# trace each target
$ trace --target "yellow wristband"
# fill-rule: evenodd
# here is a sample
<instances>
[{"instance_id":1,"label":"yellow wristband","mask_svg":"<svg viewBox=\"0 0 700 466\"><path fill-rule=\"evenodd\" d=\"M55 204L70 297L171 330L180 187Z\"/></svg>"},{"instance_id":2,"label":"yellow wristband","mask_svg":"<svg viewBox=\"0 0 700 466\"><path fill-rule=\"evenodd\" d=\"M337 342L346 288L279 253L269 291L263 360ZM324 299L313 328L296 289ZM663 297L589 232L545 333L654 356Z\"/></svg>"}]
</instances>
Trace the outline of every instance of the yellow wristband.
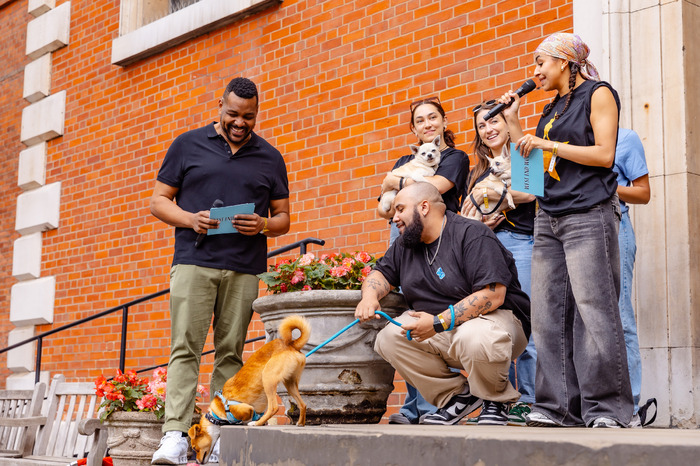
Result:
<instances>
[{"instance_id":1,"label":"yellow wristband","mask_svg":"<svg viewBox=\"0 0 700 466\"><path fill-rule=\"evenodd\" d=\"M560 143L556 142L553 144L552 153L552 157L557 157L558 152L558 148L559 144Z\"/></svg>"},{"instance_id":2,"label":"yellow wristband","mask_svg":"<svg viewBox=\"0 0 700 466\"><path fill-rule=\"evenodd\" d=\"M483 192L484 206L487 210L489 208L488 195L488 190L487 188L483 188Z\"/></svg>"},{"instance_id":3,"label":"yellow wristband","mask_svg":"<svg viewBox=\"0 0 700 466\"><path fill-rule=\"evenodd\" d=\"M263 234L269 231L268 228L268 219L266 218L264 218L264 225L261 231Z\"/></svg>"},{"instance_id":4,"label":"yellow wristband","mask_svg":"<svg viewBox=\"0 0 700 466\"><path fill-rule=\"evenodd\" d=\"M445 321L443 316L441 314L437 314L439 315L437 316L440 321L442 325L444 330L447 330L449 326L448 325Z\"/></svg>"}]
</instances>

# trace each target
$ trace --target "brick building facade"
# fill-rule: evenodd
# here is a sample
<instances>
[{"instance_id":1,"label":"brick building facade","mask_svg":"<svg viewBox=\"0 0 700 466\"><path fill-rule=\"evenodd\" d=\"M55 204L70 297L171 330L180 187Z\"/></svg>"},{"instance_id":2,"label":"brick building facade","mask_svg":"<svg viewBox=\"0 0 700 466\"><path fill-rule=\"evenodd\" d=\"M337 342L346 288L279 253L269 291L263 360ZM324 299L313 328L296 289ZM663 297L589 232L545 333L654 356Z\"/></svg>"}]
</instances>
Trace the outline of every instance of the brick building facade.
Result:
<instances>
[{"instance_id":1,"label":"brick building facade","mask_svg":"<svg viewBox=\"0 0 700 466\"><path fill-rule=\"evenodd\" d=\"M167 287L174 231L149 214L148 204L158 168L171 141L181 133L217 119L217 100L229 79L242 74L259 84L261 108L256 131L282 152L290 175L291 233L269 242L270 250L310 236L326 239L325 247L311 246L311 252L364 251L381 255L389 242L388 226L374 213L381 179L414 140L409 131L409 102L437 94L445 105L450 128L457 134L457 147L468 152L474 134L470 109L531 77L534 49L544 36L556 31L574 31L574 0L465 1L461 0L241 1L202 0L149 24L126 24L134 15L146 18L149 12L135 11L131 1L94 2L85 0L0 0L1 48L0 93L0 158L3 162L0 231L0 331L13 342ZM64 374L70 380L88 380L118 365L120 317L116 314L44 341L42 371ZM126 367L136 369L168 361L169 341L168 298L160 298L131 310ZM16 350L0 357L0 377L9 385L33 381L34 353ZM535 90L520 111L532 131L543 106L551 97ZM38 89L28 102L26 69L37 69L49 54L49 85L28 84ZM33 148L45 157L45 178L18 162ZM243 12L223 12L197 26L182 25L223 9L223 4L240 4ZM32 205L38 203L55 209L55 215L32 217ZM48 15L55 15L46 24L59 23L54 37L33 37L52 34L52 26L31 27ZM400 403L404 386L400 382L390 400L395 409ZM173 31L187 29L174 39L156 39L164 30ZM262 324L255 318L248 335L262 335ZM204 359L202 381L207 383L211 359Z\"/></svg>"}]
</instances>

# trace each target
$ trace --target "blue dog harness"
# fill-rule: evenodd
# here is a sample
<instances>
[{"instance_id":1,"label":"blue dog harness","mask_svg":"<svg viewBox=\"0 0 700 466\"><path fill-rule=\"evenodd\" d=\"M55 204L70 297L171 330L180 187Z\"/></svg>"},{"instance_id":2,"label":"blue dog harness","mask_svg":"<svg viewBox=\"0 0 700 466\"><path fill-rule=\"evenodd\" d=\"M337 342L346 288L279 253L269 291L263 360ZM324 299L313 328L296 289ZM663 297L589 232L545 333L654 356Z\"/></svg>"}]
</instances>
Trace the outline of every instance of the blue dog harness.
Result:
<instances>
[{"instance_id":1,"label":"blue dog harness","mask_svg":"<svg viewBox=\"0 0 700 466\"><path fill-rule=\"evenodd\" d=\"M223 395L221 389L215 393L215 397L219 398L223 404L226 414L226 420L219 417L214 413L210 411L206 413L205 417L211 422L216 425L229 424L241 424L244 422L236 418L230 411L230 405L231 407L242 403L234 400L227 400ZM251 421L258 421L263 415L263 413L259 413L253 410L253 417Z\"/></svg>"}]
</instances>

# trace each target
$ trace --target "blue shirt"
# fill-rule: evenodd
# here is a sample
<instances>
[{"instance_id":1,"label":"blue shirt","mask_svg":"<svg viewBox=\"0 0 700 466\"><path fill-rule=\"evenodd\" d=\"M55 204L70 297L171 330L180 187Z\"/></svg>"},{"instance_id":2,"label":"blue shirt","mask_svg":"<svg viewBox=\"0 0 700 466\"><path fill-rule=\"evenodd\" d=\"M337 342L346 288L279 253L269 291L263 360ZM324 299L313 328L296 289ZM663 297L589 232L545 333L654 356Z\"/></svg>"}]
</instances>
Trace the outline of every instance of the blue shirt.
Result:
<instances>
[{"instance_id":1,"label":"blue shirt","mask_svg":"<svg viewBox=\"0 0 700 466\"><path fill-rule=\"evenodd\" d=\"M627 187L631 186L633 181L649 173L646 163L644 149L641 141L637 133L629 129L620 128L618 131L618 139L616 149L615 163L613 169L617 176L617 181L618 185ZM620 201L621 210L623 213L628 211L628 206L622 201Z\"/></svg>"}]
</instances>

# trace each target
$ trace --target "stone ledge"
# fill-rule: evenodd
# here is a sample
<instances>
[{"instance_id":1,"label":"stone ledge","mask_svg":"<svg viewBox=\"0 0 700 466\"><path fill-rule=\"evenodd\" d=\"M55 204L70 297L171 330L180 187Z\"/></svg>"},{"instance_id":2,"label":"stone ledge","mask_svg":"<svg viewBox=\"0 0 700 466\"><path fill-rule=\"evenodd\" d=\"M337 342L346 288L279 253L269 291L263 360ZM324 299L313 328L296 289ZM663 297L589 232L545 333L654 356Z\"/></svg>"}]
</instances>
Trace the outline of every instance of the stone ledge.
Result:
<instances>
[{"instance_id":1,"label":"stone ledge","mask_svg":"<svg viewBox=\"0 0 700 466\"><path fill-rule=\"evenodd\" d=\"M34 59L63 47L69 43L70 21L70 13L71 3L68 1L29 22L27 26L26 53L30 58Z\"/></svg>"},{"instance_id":2,"label":"stone ledge","mask_svg":"<svg viewBox=\"0 0 700 466\"><path fill-rule=\"evenodd\" d=\"M126 66L137 61L160 52L190 39L264 10L284 0L203 0L180 10L170 14L136 30L118 37L112 41L112 63L121 66Z\"/></svg>"},{"instance_id":3,"label":"stone ledge","mask_svg":"<svg viewBox=\"0 0 700 466\"><path fill-rule=\"evenodd\" d=\"M438 464L447 465L492 465L517 464L522 466L587 465L623 465L696 464L700 451L700 431L671 429L605 429L478 426L327 425L302 427L290 426L267 426L263 427L225 426L221 432L221 453L220 464L233 465L347 465L391 464L412 465Z\"/></svg>"}]
</instances>

